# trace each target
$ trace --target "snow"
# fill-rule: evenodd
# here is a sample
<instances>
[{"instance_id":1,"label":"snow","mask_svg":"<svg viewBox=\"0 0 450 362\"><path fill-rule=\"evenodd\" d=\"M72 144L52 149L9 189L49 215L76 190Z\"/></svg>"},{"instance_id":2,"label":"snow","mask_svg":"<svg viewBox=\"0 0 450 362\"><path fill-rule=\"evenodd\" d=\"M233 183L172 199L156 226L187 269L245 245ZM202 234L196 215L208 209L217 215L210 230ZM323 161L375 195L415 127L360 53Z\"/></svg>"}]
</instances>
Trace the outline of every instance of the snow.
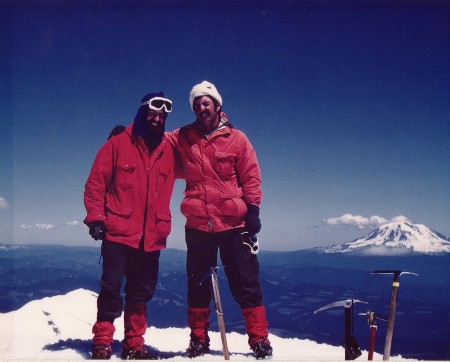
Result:
<instances>
[{"instance_id":1,"label":"snow","mask_svg":"<svg viewBox=\"0 0 450 362\"><path fill-rule=\"evenodd\" d=\"M362 251L367 255L399 254L413 252L426 254L445 253L450 252L450 242L428 228L424 225L418 224L413 224L408 221L387 223L363 237L347 243L332 246L323 250L328 253L341 252Z\"/></svg>"},{"instance_id":2,"label":"snow","mask_svg":"<svg viewBox=\"0 0 450 362\"><path fill-rule=\"evenodd\" d=\"M66 294L33 301L16 311L0 314L0 359L43 360L78 360L89 359L92 346L91 340L92 336L91 329L96 316L96 302L97 294L91 291L83 289L78 289ZM344 360L344 348L293 338L281 338L271 333L269 337L274 350L272 360L289 361L336 360ZM189 361L193 360L183 357L183 353L188 345L189 333L188 328L167 328L161 329L149 326L145 335L146 342L153 350L157 350L164 359L180 361L184 360ZM233 332L227 334L227 341L230 353L230 360L254 360L247 344L247 336ZM221 339L219 332L210 332L211 344L211 353L194 359L198 361L204 361L223 360ZM112 359L119 359L121 350L119 342L123 336L123 318L119 318L115 322L116 331L113 355ZM367 360L367 354L366 350L357 360ZM382 355L375 353L374 360L382 360ZM400 357L391 358L391 360L407 360Z\"/></svg>"}]
</instances>

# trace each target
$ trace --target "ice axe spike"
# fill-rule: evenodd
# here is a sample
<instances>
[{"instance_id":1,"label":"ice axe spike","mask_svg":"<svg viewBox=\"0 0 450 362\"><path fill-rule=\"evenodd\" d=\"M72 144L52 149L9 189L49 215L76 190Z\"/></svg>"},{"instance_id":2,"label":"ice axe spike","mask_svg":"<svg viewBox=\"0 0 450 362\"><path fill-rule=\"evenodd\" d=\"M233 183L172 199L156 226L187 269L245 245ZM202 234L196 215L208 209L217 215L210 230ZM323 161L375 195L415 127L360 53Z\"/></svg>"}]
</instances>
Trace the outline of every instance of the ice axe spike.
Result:
<instances>
[{"instance_id":1,"label":"ice axe spike","mask_svg":"<svg viewBox=\"0 0 450 362\"><path fill-rule=\"evenodd\" d=\"M414 275L418 276L418 274L412 272L397 270L376 270L370 274L393 274L393 280L390 301L390 305L388 318L387 325L387 330L385 344L383 356L383 360L389 360L392 342L395 317L397 299L398 295L399 282L400 276L405 274Z\"/></svg>"},{"instance_id":2,"label":"ice axe spike","mask_svg":"<svg viewBox=\"0 0 450 362\"><path fill-rule=\"evenodd\" d=\"M345 337L344 341L345 355L345 360L354 360L362 354L358 345L352 333L352 312L354 303L366 303L368 302L355 299L347 299L349 300L338 301L324 306L314 311L314 314L331 308L338 307L345 307L345 312L344 316L345 320Z\"/></svg>"}]
</instances>

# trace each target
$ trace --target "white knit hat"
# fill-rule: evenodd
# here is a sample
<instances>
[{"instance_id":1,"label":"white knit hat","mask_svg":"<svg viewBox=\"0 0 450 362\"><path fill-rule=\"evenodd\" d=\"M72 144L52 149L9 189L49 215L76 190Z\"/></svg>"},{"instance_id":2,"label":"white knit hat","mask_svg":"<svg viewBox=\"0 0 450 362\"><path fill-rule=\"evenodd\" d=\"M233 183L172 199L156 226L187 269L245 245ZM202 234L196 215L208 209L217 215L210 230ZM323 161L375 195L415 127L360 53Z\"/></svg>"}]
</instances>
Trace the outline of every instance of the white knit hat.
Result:
<instances>
[{"instance_id":1,"label":"white knit hat","mask_svg":"<svg viewBox=\"0 0 450 362\"><path fill-rule=\"evenodd\" d=\"M218 101L218 102L222 107L222 98L221 96L218 92L215 86L211 83L207 81L203 81L203 82L194 86L191 91L189 95L189 100L191 105L191 109L193 109L193 103L195 98L206 95L211 97Z\"/></svg>"}]
</instances>

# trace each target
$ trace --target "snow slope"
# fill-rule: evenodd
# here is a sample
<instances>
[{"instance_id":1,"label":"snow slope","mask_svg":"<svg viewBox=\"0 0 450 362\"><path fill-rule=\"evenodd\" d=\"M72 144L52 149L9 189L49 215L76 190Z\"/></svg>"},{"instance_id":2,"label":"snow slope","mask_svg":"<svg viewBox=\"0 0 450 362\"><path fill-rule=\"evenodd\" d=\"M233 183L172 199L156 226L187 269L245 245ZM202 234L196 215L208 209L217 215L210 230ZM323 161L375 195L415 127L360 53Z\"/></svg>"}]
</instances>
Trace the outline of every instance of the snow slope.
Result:
<instances>
[{"instance_id":1,"label":"snow slope","mask_svg":"<svg viewBox=\"0 0 450 362\"><path fill-rule=\"evenodd\" d=\"M405 221L403 222L395 222L386 224L382 226L363 237L350 242L329 247L324 250L327 253L342 252L361 251L371 255L387 253L401 253L414 252L427 254L444 253L450 252L450 242L437 233L432 231L424 225L418 224L414 224Z\"/></svg>"},{"instance_id":2,"label":"snow slope","mask_svg":"<svg viewBox=\"0 0 450 362\"><path fill-rule=\"evenodd\" d=\"M0 359L53 360L81 360L90 358L91 342L92 335L91 330L96 314L96 293L83 289L78 289L67 294L33 301L16 311L0 314ZM270 334L270 339L274 349L273 360L294 360L298 361L307 360L344 360L344 348L317 343L309 340L285 339ZM183 357L183 353L188 344L189 329L175 328L158 329L150 326L145 336L146 343L162 357L171 360L179 360L193 361ZM227 334L227 339L231 360L254 360L250 352L245 335L233 332ZM196 358L195 361L210 360L223 360L221 341L219 332L210 332L211 342L211 354ZM116 330L113 359L119 359L121 349L120 340L123 336L123 318L115 320ZM367 352L363 351L358 360L367 360ZM381 355L375 353L374 360L382 360ZM395 360L407 360L396 356Z\"/></svg>"}]
</instances>

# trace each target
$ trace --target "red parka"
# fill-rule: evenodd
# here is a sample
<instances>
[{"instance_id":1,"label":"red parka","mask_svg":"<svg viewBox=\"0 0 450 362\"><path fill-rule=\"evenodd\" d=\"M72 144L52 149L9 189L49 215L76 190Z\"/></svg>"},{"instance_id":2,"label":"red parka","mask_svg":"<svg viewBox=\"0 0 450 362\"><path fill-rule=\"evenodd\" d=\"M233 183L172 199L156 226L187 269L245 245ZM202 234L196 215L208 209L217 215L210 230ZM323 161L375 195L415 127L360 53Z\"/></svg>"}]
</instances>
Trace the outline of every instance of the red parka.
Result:
<instances>
[{"instance_id":1,"label":"red parka","mask_svg":"<svg viewBox=\"0 0 450 362\"><path fill-rule=\"evenodd\" d=\"M245 226L245 217L247 213L247 204L260 205L262 196L260 170L255 151L245 134L241 131L227 126L222 127L207 138L199 132L194 125L189 125L170 133L169 140L180 154L182 166L182 178L186 180L185 197L181 204L181 212L187 218L186 227L209 232L219 232Z\"/></svg>"},{"instance_id":2,"label":"red parka","mask_svg":"<svg viewBox=\"0 0 450 362\"><path fill-rule=\"evenodd\" d=\"M132 134L132 124L124 132L111 138L102 146L97 155L85 186L84 203L88 214L84 222L88 225L96 221L104 221L107 229L106 236L107 240L138 248L141 240L144 236L144 251L153 251L162 249L166 247L166 241L171 229L170 199L172 194L175 177L175 165L173 148L168 143L165 137L157 149L150 153L142 138Z\"/></svg>"}]
</instances>

